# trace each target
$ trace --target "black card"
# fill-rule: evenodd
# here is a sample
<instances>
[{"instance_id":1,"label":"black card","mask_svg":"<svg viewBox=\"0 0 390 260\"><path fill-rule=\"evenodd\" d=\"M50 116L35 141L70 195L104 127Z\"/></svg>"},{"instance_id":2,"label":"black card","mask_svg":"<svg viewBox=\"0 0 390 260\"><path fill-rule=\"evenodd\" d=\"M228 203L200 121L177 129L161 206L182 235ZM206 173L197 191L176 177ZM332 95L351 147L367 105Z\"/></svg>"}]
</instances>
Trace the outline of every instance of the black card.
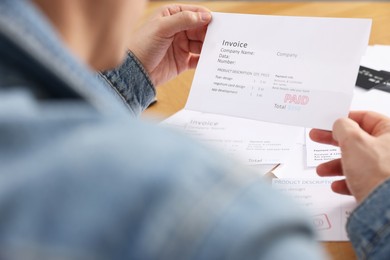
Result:
<instances>
[{"instance_id":1,"label":"black card","mask_svg":"<svg viewBox=\"0 0 390 260\"><path fill-rule=\"evenodd\" d=\"M375 70L362 66L360 66L356 86L366 89L376 88L380 86L382 86L383 90L389 92L390 92L389 85L388 86L390 79L390 73L385 71L379 71Z\"/></svg>"},{"instance_id":2,"label":"black card","mask_svg":"<svg viewBox=\"0 0 390 260\"><path fill-rule=\"evenodd\" d=\"M390 80L389 80L387 81L386 81L374 87L374 89L383 90L381 91L389 92L390 94Z\"/></svg>"}]
</instances>

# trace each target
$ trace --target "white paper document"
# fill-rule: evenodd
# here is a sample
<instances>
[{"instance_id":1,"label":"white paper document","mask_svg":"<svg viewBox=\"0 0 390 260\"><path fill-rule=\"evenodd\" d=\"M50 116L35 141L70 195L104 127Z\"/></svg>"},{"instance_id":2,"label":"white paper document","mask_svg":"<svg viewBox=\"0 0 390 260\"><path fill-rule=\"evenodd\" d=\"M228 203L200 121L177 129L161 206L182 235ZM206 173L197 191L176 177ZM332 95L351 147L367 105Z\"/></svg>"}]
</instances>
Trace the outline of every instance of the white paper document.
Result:
<instances>
[{"instance_id":1,"label":"white paper document","mask_svg":"<svg viewBox=\"0 0 390 260\"><path fill-rule=\"evenodd\" d=\"M389 117L390 117L390 93L380 90L374 89L372 89L368 91L363 93L355 94L355 96L352 103L351 109L354 110L363 110L372 111L383 114Z\"/></svg>"},{"instance_id":2,"label":"white paper document","mask_svg":"<svg viewBox=\"0 0 390 260\"><path fill-rule=\"evenodd\" d=\"M363 56L361 61L361 65L377 70L381 70L390 71L390 46L382 45L376 45L372 46L369 46L366 51L365 55Z\"/></svg>"},{"instance_id":3,"label":"white paper document","mask_svg":"<svg viewBox=\"0 0 390 260\"><path fill-rule=\"evenodd\" d=\"M186 106L188 110L204 112L314 128L330 129L335 120L348 114L360 61L368 42L371 24L371 20L360 19L292 17L213 13L213 20L209 26L191 90Z\"/></svg>"},{"instance_id":4,"label":"white paper document","mask_svg":"<svg viewBox=\"0 0 390 260\"><path fill-rule=\"evenodd\" d=\"M170 126L181 130L199 140L205 144L241 161L244 165L275 164L285 162L296 142L301 139L304 133L304 129L300 127L288 126L232 117L199 112L187 110L182 110L163 122L163 125Z\"/></svg>"},{"instance_id":5,"label":"white paper document","mask_svg":"<svg viewBox=\"0 0 390 260\"><path fill-rule=\"evenodd\" d=\"M301 144L297 144L290 155L289 160L285 163L280 165L271 172L278 178L281 179L288 178L286 179L295 178L299 179L306 178L320 178L316 173L316 168L312 167L306 167L305 145Z\"/></svg>"},{"instance_id":6,"label":"white paper document","mask_svg":"<svg viewBox=\"0 0 390 260\"><path fill-rule=\"evenodd\" d=\"M333 181L339 178L327 178L319 177L316 173L316 168L312 167L306 167L305 148L304 144L297 144L295 150L291 155L289 161L272 171L278 178L273 180L273 186L280 191L284 192L298 202L301 207L307 211L312 218L312 222L315 228L318 232L320 241L347 241L348 239L345 230L346 220L356 205L355 199L351 196L340 195L333 192L330 186Z\"/></svg>"},{"instance_id":7,"label":"white paper document","mask_svg":"<svg viewBox=\"0 0 390 260\"><path fill-rule=\"evenodd\" d=\"M308 179L302 178L299 179L296 178L292 179L274 179L272 185L278 190L282 191L295 200L300 206L308 211L312 218L312 223L318 234L320 241L347 241L348 239L345 227L350 214L356 206L356 201L352 196L340 195L333 192L330 186L335 179L333 178L312 178Z\"/></svg>"},{"instance_id":8,"label":"white paper document","mask_svg":"<svg viewBox=\"0 0 390 260\"><path fill-rule=\"evenodd\" d=\"M307 128L305 137L306 139L306 166L309 167L315 167L322 163L336 159L341 157L341 152L339 147L331 145L322 144L312 141L309 136L309 133L311 129Z\"/></svg>"},{"instance_id":9,"label":"white paper document","mask_svg":"<svg viewBox=\"0 0 390 260\"><path fill-rule=\"evenodd\" d=\"M352 103L351 110L357 110L372 111L380 113L390 117L390 93L375 89L364 92L355 92L355 94ZM310 139L309 134L310 129L306 129L305 141L306 145L306 167L315 167L322 163L341 157L341 152L339 148L335 146L322 144L314 142Z\"/></svg>"}]
</instances>

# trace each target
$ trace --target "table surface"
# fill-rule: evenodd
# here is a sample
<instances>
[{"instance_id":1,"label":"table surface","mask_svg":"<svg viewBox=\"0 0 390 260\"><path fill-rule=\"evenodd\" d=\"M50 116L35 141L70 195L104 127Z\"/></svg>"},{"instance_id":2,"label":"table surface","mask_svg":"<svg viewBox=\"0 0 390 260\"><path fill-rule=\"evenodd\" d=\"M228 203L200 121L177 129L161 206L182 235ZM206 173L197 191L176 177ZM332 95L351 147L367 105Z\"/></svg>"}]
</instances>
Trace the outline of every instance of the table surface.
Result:
<instances>
[{"instance_id":1,"label":"table surface","mask_svg":"<svg viewBox=\"0 0 390 260\"><path fill-rule=\"evenodd\" d=\"M233 1L229 2L219 1L203 1L201 2L186 2L186 4L200 4L208 8L212 11L220 12L274 15L305 16L332 17L369 18L373 20L370 44L381 44L390 45L390 3L382 2L245 2ZM194 73L194 71L187 71L175 79L157 88L157 96L158 102L153 105L144 112L144 117L151 117L161 120L170 116L184 107L187 99ZM326 242L322 243L332 258L341 260L356 259L356 257L349 242ZM147 7L143 20L153 13L159 7L173 2L159 1L157 2L150 2Z\"/></svg>"}]
</instances>

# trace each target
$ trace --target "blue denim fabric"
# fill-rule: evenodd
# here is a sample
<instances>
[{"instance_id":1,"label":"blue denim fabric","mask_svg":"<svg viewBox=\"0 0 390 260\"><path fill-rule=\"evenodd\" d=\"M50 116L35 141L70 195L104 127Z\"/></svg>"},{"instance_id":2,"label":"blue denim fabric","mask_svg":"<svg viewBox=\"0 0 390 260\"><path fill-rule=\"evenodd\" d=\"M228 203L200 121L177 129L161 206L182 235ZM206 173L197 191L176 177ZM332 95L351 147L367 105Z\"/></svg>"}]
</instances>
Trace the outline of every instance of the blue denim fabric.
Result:
<instances>
[{"instance_id":1,"label":"blue denim fabric","mask_svg":"<svg viewBox=\"0 0 390 260\"><path fill-rule=\"evenodd\" d=\"M96 74L80 63L67 51L47 22L27 0L1 0L0 5L0 259L122 259L303 259L323 259L324 255L315 238L308 220L300 209L261 180L259 176L233 162L176 133L130 119L127 114L139 114L154 98L153 86L139 63L129 54L123 66L116 70L100 74L101 82L97 80Z\"/></svg>"},{"instance_id":2,"label":"blue denim fabric","mask_svg":"<svg viewBox=\"0 0 390 260\"><path fill-rule=\"evenodd\" d=\"M140 115L143 110L145 110L154 98L156 93L152 83L143 67L136 57L129 51L123 64L119 68L109 71L103 72L99 74L105 81L110 86L117 91L120 96L123 97L124 103L127 104L130 109L135 116Z\"/></svg>"},{"instance_id":3,"label":"blue denim fabric","mask_svg":"<svg viewBox=\"0 0 390 260\"><path fill-rule=\"evenodd\" d=\"M390 179L382 184L366 198L363 202L351 215L347 224L347 230L352 243L359 258L360 259L390 259L390 199L389 201L390 193Z\"/></svg>"},{"instance_id":4,"label":"blue denim fabric","mask_svg":"<svg viewBox=\"0 0 390 260\"><path fill-rule=\"evenodd\" d=\"M176 134L139 123L102 118L79 107L75 111L81 111L84 115L70 113L66 107L75 104L65 104L60 109L49 104L35 115L30 115L28 119L11 114L1 118L0 179L0 258L5 259L289 259L322 259L320 252L307 221L299 210L261 181L260 177ZM24 104L35 104L26 95ZM12 101L12 94L7 97ZM14 104L20 106L20 102Z\"/></svg>"}]
</instances>

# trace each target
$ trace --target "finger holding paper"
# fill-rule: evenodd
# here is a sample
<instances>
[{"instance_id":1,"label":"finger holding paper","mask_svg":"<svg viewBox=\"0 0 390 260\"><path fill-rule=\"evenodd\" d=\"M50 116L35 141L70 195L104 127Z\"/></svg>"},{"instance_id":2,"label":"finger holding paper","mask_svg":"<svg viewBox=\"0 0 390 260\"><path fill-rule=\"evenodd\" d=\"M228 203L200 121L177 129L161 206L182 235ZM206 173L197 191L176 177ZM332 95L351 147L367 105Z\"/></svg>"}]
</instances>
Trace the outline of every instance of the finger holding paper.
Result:
<instances>
[{"instance_id":1,"label":"finger holding paper","mask_svg":"<svg viewBox=\"0 0 390 260\"><path fill-rule=\"evenodd\" d=\"M317 170L317 174L322 177L330 177L343 176L343 171L341 161L341 159L336 159L319 165L316 170ZM345 195L352 195L352 194L347 184L345 179L341 180L338 180L333 182L331 186L332 190L337 193Z\"/></svg>"},{"instance_id":2,"label":"finger holding paper","mask_svg":"<svg viewBox=\"0 0 390 260\"><path fill-rule=\"evenodd\" d=\"M206 8L198 6L186 5L178 5L166 6L160 9L155 16L142 27L136 31L134 39L129 48L137 57L141 62L150 76L152 81L156 86L164 83L188 69L195 68L198 62L200 53L208 24L211 20L211 14Z\"/></svg>"},{"instance_id":3,"label":"finger holding paper","mask_svg":"<svg viewBox=\"0 0 390 260\"><path fill-rule=\"evenodd\" d=\"M332 133L333 132L324 130L316 129L312 129L309 134L310 138L314 141L319 143L324 144L338 146L338 144L333 138Z\"/></svg>"},{"instance_id":4,"label":"finger holding paper","mask_svg":"<svg viewBox=\"0 0 390 260\"><path fill-rule=\"evenodd\" d=\"M334 182L332 188L335 192L343 194L352 194L356 198L358 202L362 201L381 184L390 178L390 166L388 163L390 160L390 119L385 116L372 112L367 112L359 111L350 113L349 118L340 119L335 122L332 132L328 132L319 130L313 130L310 134L311 138L315 141L331 144L338 144L341 149L342 155L341 159L322 164L317 169L319 176L327 176L344 175L347 179ZM332 135L333 141L329 140Z\"/></svg>"}]
</instances>

